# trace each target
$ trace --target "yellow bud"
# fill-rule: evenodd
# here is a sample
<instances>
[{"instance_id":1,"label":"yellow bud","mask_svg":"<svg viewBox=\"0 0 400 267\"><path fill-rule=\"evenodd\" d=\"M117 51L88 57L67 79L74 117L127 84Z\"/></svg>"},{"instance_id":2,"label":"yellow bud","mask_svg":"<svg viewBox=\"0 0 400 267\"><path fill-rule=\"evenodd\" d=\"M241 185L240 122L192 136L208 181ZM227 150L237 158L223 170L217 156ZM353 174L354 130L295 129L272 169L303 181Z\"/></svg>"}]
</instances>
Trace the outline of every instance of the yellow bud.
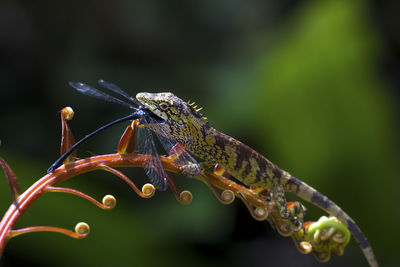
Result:
<instances>
[{"instance_id":1,"label":"yellow bud","mask_svg":"<svg viewBox=\"0 0 400 267\"><path fill-rule=\"evenodd\" d=\"M155 193L155 188L152 184L148 183L144 185L143 184L142 190L143 194L147 195L145 196L148 197L152 197Z\"/></svg>"},{"instance_id":2,"label":"yellow bud","mask_svg":"<svg viewBox=\"0 0 400 267\"><path fill-rule=\"evenodd\" d=\"M70 120L73 118L74 114L74 112L72 108L70 107L67 107L63 108L61 112L62 112L62 116L65 118L63 119Z\"/></svg>"},{"instance_id":3,"label":"yellow bud","mask_svg":"<svg viewBox=\"0 0 400 267\"><path fill-rule=\"evenodd\" d=\"M116 205L116 200L114 196L112 195L108 195L104 196L102 201L103 205L104 205L109 208L111 209L115 207Z\"/></svg>"},{"instance_id":4,"label":"yellow bud","mask_svg":"<svg viewBox=\"0 0 400 267\"><path fill-rule=\"evenodd\" d=\"M79 222L75 227L75 232L81 235L85 235L89 234L90 230L90 229L89 225L83 222Z\"/></svg>"},{"instance_id":5,"label":"yellow bud","mask_svg":"<svg viewBox=\"0 0 400 267\"><path fill-rule=\"evenodd\" d=\"M258 220L264 220L268 217L268 213L267 209L266 209L262 207L257 207L254 212L257 217Z\"/></svg>"},{"instance_id":6,"label":"yellow bud","mask_svg":"<svg viewBox=\"0 0 400 267\"><path fill-rule=\"evenodd\" d=\"M301 242L300 242L299 246L302 250L303 253L307 254L311 252L312 250L312 246L309 242L303 241Z\"/></svg>"},{"instance_id":7,"label":"yellow bud","mask_svg":"<svg viewBox=\"0 0 400 267\"><path fill-rule=\"evenodd\" d=\"M235 197L234 193L230 190L224 190L221 195L222 197L222 201L223 199L224 204L230 204L234 201Z\"/></svg>"},{"instance_id":8,"label":"yellow bud","mask_svg":"<svg viewBox=\"0 0 400 267\"><path fill-rule=\"evenodd\" d=\"M180 202L185 205L190 204L192 202L193 196L191 192L186 190L180 193Z\"/></svg>"}]
</instances>

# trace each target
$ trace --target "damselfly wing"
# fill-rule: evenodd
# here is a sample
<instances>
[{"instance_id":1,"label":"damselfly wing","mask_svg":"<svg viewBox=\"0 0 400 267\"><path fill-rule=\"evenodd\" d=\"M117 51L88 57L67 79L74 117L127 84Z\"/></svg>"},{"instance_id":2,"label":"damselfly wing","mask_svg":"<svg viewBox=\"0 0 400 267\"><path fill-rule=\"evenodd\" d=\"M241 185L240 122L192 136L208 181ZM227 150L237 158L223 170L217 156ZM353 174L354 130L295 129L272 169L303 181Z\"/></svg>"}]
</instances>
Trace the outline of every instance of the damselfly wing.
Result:
<instances>
[{"instance_id":1,"label":"damselfly wing","mask_svg":"<svg viewBox=\"0 0 400 267\"><path fill-rule=\"evenodd\" d=\"M153 136L151 131L144 127L138 129L136 146L136 150L143 153L151 156L148 160L143 163L144 170L146 174L149 178L151 183L159 190L165 190L168 184L167 175L164 170L157 152ZM145 117L139 121L141 123L148 123L148 119L149 118Z\"/></svg>"}]
</instances>

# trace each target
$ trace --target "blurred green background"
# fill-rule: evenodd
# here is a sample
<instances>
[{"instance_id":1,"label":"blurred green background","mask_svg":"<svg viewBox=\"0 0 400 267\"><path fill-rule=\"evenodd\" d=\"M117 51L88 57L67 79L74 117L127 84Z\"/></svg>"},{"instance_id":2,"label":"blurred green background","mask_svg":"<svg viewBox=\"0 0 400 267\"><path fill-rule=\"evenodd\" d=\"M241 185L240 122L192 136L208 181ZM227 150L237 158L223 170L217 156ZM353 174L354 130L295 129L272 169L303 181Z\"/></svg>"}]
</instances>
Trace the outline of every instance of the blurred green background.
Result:
<instances>
[{"instance_id":1,"label":"blurred green background","mask_svg":"<svg viewBox=\"0 0 400 267\"><path fill-rule=\"evenodd\" d=\"M328 196L353 217L370 241L383 267L398 265L400 209L396 203L399 192L399 131L400 39L398 17L399 1L294 1L236 1L156 1L22 1L2 0L0 4L0 137L1 141L0 154L14 170L23 189L27 188L43 175L51 163L58 157L60 134L59 110L70 105L75 111L75 118L70 124L76 137L82 137L105 123L129 113L127 109L81 95L68 86L68 81L81 81L95 85L98 78L114 82L132 95L142 91L171 91L183 99L195 101L202 106L212 126L246 143L283 168ZM290 239L279 236L268 224L254 221L240 201L226 207L219 203L204 184L182 177L176 177L180 188L193 191L194 199L190 206L181 206L170 192L159 192L151 199L145 201L129 190L127 186L107 173L97 172L77 177L62 184L78 189L99 199L107 193L115 195L118 202L114 211L102 211L86 201L66 194L46 194L30 207L17 226L52 225L72 229L77 222L85 221L92 227L88 238L77 240L53 233L30 234L13 239L7 244L0 266L91 266L158 266L163 265L186 266L343 266L367 265L362 253L353 240L342 257L335 256L325 265L316 262L312 255L300 255ZM115 152L117 143L125 125L119 125L95 138L80 149L79 157ZM3 214L12 201L6 181L2 175L0 182L0 204ZM140 185L148 181L142 169L125 169L126 173ZM324 212L305 203L308 209L306 220L317 220Z\"/></svg>"}]
</instances>

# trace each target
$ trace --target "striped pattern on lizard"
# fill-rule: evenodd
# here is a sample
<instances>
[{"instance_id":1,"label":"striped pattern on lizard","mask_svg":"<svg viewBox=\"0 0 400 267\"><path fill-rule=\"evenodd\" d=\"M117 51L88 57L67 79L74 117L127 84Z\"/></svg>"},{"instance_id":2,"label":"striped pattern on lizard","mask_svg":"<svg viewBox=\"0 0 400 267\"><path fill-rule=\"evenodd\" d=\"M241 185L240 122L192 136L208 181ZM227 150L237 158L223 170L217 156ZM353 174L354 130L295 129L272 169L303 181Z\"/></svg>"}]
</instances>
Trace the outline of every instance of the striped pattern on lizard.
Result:
<instances>
[{"instance_id":1,"label":"striped pattern on lizard","mask_svg":"<svg viewBox=\"0 0 400 267\"><path fill-rule=\"evenodd\" d=\"M203 160L208 164L219 164L236 179L248 186L267 189L272 194L272 199L276 202L282 218L288 220L292 225L293 230L300 230L303 222L303 209L302 205L287 209L286 204L285 192L291 192L322 209L331 215L336 217L348 228L359 245L371 266L378 266L378 262L368 241L356 223L337 205L315 189L281 169L256 151L239 141L218 131L209 125L207 119L193 103L185 102L171 93L140 93L135 97L144 107L163 119L166 123L154 125L146 125L152 130L184 145L187 151Z\"/></svg>"}]
</instances>

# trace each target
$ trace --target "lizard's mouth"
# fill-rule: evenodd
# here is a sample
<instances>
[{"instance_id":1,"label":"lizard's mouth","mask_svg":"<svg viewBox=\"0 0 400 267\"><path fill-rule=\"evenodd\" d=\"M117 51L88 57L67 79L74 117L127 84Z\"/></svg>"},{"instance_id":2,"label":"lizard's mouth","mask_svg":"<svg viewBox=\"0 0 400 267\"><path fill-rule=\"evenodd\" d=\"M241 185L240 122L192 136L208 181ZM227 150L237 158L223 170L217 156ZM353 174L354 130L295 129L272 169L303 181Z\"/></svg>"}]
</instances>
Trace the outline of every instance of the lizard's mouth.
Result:
<instances>
[{"instance_id":1,"label":"lizard's mouth","mask_svg":"<svg viewBox=\"0 0 400 267\"><path fill-rule=\"evenodd\" d=\"M140 105L139 108L140 109L145 112L146 115L145 116L150 119L150 122L151 120L153 124L154 123L162 124L166 122L164 119L158 116L154 113L148 109L144 106Z\"/></svg>"}]
</instances>

